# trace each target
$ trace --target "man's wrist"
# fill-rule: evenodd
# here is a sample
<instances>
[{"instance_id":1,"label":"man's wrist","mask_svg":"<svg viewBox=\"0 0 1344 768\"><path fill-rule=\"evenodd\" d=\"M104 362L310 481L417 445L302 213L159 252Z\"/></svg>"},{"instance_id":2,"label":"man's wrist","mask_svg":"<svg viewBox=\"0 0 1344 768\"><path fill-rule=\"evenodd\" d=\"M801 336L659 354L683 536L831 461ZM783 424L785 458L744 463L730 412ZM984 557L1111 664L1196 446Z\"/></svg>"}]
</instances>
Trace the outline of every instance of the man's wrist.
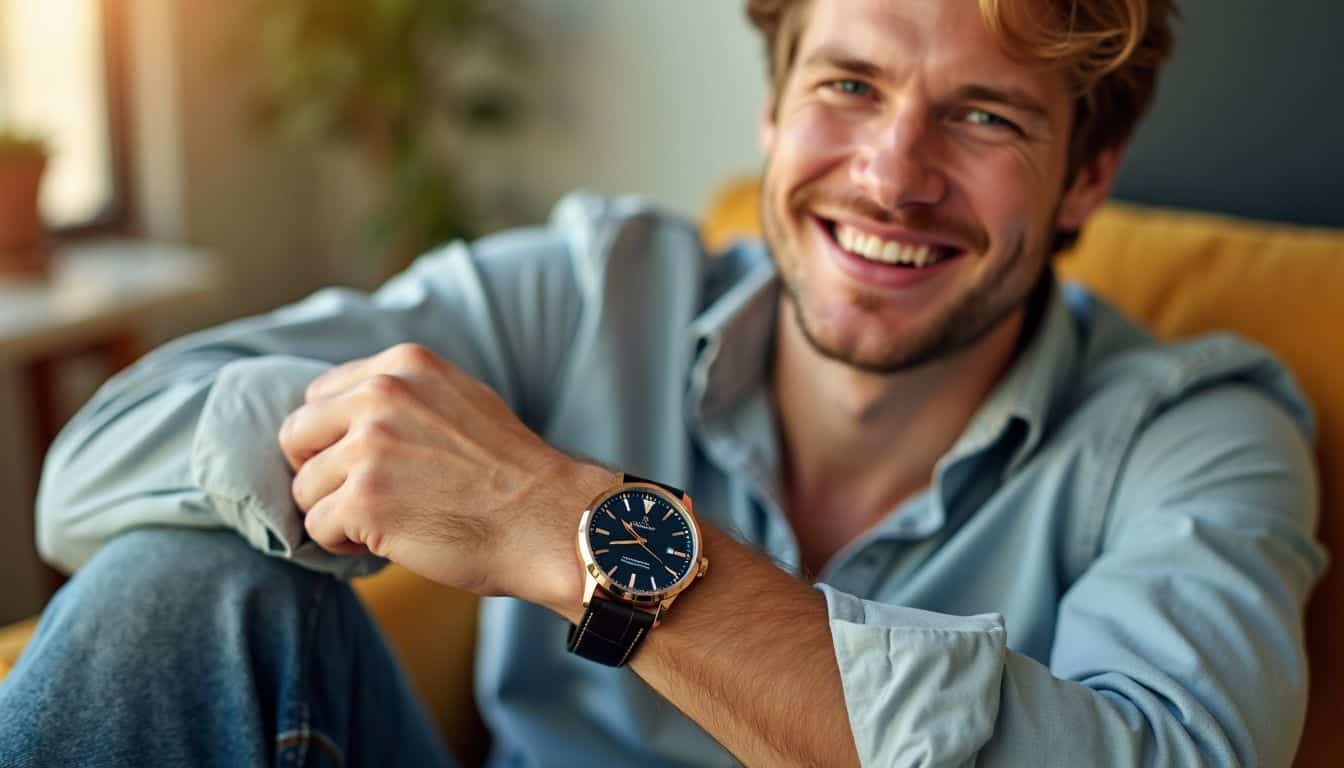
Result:
<instances>
[{"instance_id":1,"label":"man's wrist","mask_svg":"<svg viewBox=\"0 0 1344 768\"><path fill-rule=\"evenodd\" d=\"M622 473L599 465L573 460L558 471L552 487L555 491L553 497L561 507L555 510L554 518L557 522L553 557L547 559L554 564L543 573L539 572L531 587L536 590L535 597L526 598L563 616L573 623L581 616L584 581L582 568L577 551L577 540L579 521L587 504L602 492L621 481Z\"/></svg>"}]
</instances>

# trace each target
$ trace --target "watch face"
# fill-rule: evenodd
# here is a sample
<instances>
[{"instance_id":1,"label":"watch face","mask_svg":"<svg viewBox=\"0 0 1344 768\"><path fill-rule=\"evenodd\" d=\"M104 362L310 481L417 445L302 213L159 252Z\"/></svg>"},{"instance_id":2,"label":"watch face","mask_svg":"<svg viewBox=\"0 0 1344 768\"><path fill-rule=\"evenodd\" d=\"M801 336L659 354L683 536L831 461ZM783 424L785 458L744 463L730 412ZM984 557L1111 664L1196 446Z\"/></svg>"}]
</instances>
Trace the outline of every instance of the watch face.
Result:
<instances>
[{"instance_id":1,"label":"watch face","mask_svg":"<svg viewBox=\"0 0 1344 768\"><path fill-rule=\"evenodd\" d=\"M600 503L592 512L585 535L594 562L619 588L636 595L647 595L668 590L688 576L696 565L698 555L693 526L688 516L658 493L641 489L620 491Z\"/></svg>"}]
</instances>

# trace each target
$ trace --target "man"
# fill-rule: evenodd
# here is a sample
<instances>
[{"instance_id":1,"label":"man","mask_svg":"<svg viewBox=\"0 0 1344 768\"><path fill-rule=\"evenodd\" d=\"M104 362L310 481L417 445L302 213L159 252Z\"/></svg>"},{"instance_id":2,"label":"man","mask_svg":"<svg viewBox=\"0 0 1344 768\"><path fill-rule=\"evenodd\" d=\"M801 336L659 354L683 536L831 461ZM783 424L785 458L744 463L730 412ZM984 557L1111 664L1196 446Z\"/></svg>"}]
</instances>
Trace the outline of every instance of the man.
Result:
<instances>
[{"instance_id":1,"label":"man","mask_svg":"<svg viewBox=\"0 0 1344 768\"><path fill-rule=\"evenodd\" d=\"M633 202L570 198L545 230L510 233L429 256L371 298L338 292L172 344L107 386L66 431L48 460L39 511L44 552L77 572L0 697L4 750L83 763L444 760L352 593L334 580L253 553L231 534L153 528L232 528L255 547L343 577L368 571L384 557L442 583L496 596L483 606L477 694L495 739L491 765L1287 765L1302 725L1306 676L1300 611L1323 560L1312 538L1316 502L1304 403L1284 372L1262 353L1226 338L1162 347L1084 294L1055 285L1049 256L1101 203L1169 45L1166 1L1082 0L1064 5L961 0L752 0L748 9L770 44L774 88L761 125L768 161L761 201L769 252L750 244L706 256L690 230ZM652 613L678 587L676 607Z\"/></svg>"}]
</instances>

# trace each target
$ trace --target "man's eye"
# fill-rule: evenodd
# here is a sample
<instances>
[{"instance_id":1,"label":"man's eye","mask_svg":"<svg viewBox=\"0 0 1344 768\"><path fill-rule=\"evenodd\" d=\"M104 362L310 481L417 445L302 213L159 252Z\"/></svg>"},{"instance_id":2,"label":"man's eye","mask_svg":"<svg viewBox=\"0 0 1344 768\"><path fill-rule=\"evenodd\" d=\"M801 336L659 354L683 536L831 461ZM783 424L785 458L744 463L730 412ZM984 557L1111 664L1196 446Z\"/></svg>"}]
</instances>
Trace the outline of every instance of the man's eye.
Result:
<instances>
[{"instance_id":1,"label":"man's eye","mask_svg":"<svg viewBox=\"0 0 1344 768\"><path fill-rule=\"evenodd\" d=\"M964 113L963 118L965 121L974 125L1002 128L1017 130L1016 124L994 113L981 109L970 109Z\"/></svg>"},{"instance_id":2,"label":"man's eye","mask_svg":"<svg viewBox=\"0 0 1344 768\"><path fill-rule=\"evenodd\" d=\"M868 84L858 80L850 79L842 79L827 83L831 89L848 96L865 97L871 95L872 89Z\"/></svg>"}]
</instances>

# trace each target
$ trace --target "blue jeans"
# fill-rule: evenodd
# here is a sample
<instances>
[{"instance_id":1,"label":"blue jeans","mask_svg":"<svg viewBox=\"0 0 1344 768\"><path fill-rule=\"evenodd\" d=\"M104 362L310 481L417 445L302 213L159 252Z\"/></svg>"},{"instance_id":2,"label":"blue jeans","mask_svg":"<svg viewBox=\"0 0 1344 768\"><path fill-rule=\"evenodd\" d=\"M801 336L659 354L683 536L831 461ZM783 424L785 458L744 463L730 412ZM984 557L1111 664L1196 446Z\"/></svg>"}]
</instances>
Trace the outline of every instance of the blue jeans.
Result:
<instances>
[{"instance_id":1,"label":"blue jeans","mask_svg":"<svg viewBox=\"0 0 1344 768\"><path fill-rule=\"evenodd\" d=\"M0 766L227 766L454 765L380 633L347 584L258 553L232 532L179 529L146 529L125 534L105 545L51 601L28 648L0 687Z\"/></svg>"}]
</instances>

